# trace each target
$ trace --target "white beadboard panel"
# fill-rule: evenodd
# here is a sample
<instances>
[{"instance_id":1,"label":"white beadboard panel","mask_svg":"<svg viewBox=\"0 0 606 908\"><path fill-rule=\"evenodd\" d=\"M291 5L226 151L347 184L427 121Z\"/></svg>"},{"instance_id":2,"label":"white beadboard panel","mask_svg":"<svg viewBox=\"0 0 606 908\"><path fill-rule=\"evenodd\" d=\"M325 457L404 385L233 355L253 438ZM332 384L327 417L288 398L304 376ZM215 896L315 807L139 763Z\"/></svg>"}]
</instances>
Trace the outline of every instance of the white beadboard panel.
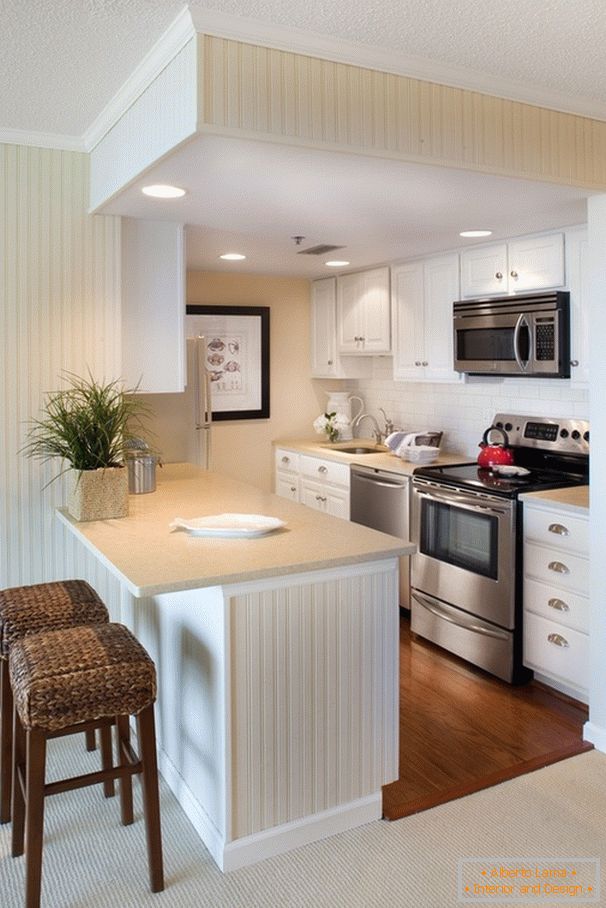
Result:
<instances>
[{"instance_id":1,"label":"white beadboard panel","mask_svg":"<svg viewBox=\"0 0 606 908\"><path fill-rule=\"evenodd\" d=\"M508 175L597 188L606 188L606 122L411 78L208 35L199 35L199 130L243 135L321 146Z\"/></svg>"},{"instance_id":2,"label":"white beadboard panel","mask_svg":"<svg viewBox=\"0 0 606 908\"><path fill-rule=\"evenodd\" d=\"M397 583L393 566L370 566L358 575L304 582L282 588L245 592L230 598L230 616L232 659L230 674L232 697L231 746L232 752L231 841L357 800L380 790L381 786L398 775L398 634Z\"/></svg>"},{"instance_id":3,"label":"white beadboard panel","mask_svg":"<svg viewBox=\"0 0 606 908\"><path fill-rule=\"evenodd\" d=\"M197 117L197 42L193 37L144 91L91 152L91 191L90 204L93 211L162 156L195 133Z\"/></svg>"},{"instance_id":4,"label":"white beadboard panel","mask_svg":"<svg viewBox=\"0 0 606 908\"><path fill-rule=\"evenodd\" d=\"M54 508L64 502L65 480L41 490L60 466L28 460L18 453L25 441L28 421L39 416L45 393L58 388L63 369L84 375L89 368L97 378L119 378L120 348L120 219L88 215L88 155L78 153L13 145L0 145L0 196L3 215L0 221L0 344L1 353L0 420L3 455L0 464L0 587L78 576L89 580L113 609L117 595L117 585L70 541L54 516Z\"/></svg>"}]
</instances>

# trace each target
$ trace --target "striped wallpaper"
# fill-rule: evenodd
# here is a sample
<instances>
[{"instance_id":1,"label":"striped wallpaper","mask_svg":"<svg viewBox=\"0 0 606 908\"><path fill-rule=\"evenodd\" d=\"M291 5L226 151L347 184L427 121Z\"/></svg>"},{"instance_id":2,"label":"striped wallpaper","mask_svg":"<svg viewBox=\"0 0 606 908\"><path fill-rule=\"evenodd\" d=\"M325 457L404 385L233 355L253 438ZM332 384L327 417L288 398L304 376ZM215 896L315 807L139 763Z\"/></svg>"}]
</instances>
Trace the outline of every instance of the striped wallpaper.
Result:
<instances>
[{"instance_id":1,"label":"striped wallpaper","mask_svg":"<svg viewBox=\"0 0 606 908\"><path fill-rule=\"evenodd\" d=\"M18 453L25 440L28 420L38 415L46 391L58 388L62 370L83 374L89 369L98 379L120 377L120 218L88 215L88 156L79 153L12 145L0 145L0 424L2 455L0 462L0 587L79 575L87 578L111 604L115 602L116 587L65 533L54 517L54 508L63 502L65 491L63 479L42 491L42 487L56 472L59 465L27 460Z\"/></svg>"}]
</instances>

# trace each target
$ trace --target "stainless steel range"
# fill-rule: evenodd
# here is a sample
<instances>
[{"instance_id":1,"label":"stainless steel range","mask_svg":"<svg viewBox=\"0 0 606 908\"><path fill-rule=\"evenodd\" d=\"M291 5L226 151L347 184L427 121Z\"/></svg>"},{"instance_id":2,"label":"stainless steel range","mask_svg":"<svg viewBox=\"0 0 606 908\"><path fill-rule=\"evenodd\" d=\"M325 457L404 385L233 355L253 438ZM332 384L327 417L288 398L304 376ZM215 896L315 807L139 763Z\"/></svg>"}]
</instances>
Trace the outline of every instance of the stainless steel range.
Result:
<instances>
[{"instance_id":1,"label":"stainless steel range","mask_svg":"<svg viewBox=\"0 0 606 908\"><path fill-rule=\"evenodd\" d=\"M411 582L411 630L510 683L524 683L532 674L522 666L522 512L519 494L588 483L589 461L589 425L587 421L497 414L493 424L506 430L516 466L524 469L524 475L504 476L474 463L416 468L413 476L412 515L412 537L419 551L412 557Z\"/></svg>"}]
</instances>

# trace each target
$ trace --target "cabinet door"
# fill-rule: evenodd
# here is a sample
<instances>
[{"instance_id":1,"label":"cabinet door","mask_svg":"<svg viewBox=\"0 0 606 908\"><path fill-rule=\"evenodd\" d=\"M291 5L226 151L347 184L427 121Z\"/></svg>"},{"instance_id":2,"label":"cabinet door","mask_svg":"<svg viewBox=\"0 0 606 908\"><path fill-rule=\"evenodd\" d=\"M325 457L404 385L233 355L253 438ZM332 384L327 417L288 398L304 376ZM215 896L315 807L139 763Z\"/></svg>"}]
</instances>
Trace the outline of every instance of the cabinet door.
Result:
<instances>
[{"instance_id":1,"label":"cabinet door","mask_svg":"<svg viewBox=\"0 0 606 908\"><path fill-rule=\"evenodd\" d=\"M588 242L586 229L568 231L566 235L566 265L567 283L570 293L571 323L571 382L583 388L589 384L589 325L586 313L588 295L587 288L588 264Z\"/></svg>"},{"instance_id":2,"label":"cabinet door","mask_svg":"<svg viewBox=\"0 0 606 908\"><path fill-rule=\"evenodd\" d=\"M392 267L392 306L394 329L394 380L420 380L423 376L424 344L424 279L422 261Z\"/></svg>"},{"instance_id":3,"label":"cabinet door","mask_svg":"<svg viewBox=\"0 0 606 908\"><path fill-rule=\"evenodd\" d=\"M348 492L342 489L338 489L328 485L324 489L322 495L326 498L325 507L326 512L332 516L338 517L349 520L350 516L350 497Z\"/></svg>"},{"instance_id":4,"label":"cabinet door","mask_svg":"<svg viewBox=\"0 0 606 908\"><path fill-rule=\"evenodd\" d=\"M453 345L452 310L453 302L459 298L459 255L454 253L425 260L424 267L424 377L426 381L459 382L463 379L461 375L453 370Z\"/></svg>"},{"instance_id":5,"label":"cabinet door","mask_svg":"<svg viewBox=\"0 0 606 908\"><path fill-rule=\"evenodd\" d=\"M300 502L305 505L316 510L322 511L326 511L327 501L327 496L326 491L322 485L302 478L300 485Z\"/></svg>"},{"instance_id":6,"label":"cabinet door","mask_svg":"<svg viewBox=\"0 0 606 908\"><path fill-rule=\"evenodd\" d=\"M311 289L311 373L313 377L338 377L336 346L336 277L313 281Z\"/></svg>"},{"instance_id":7,"label":"cabinet door","mask_svg":"<svg viewBox=\"0 0 606 908\"><path fill-rule=\"evenodd\" d=\"M386 267L353 274L339 276L337 280L337 322L338 352L347 355L371 355L390 352L390 320L389 269Z\"/></svg>"},{"instance_id":8,"label":"cabinet door","mask_svg":"<svg viewBox=\"0 0 606 908\"><path fill-rule=\"evenodd\" d=\"M562 232L543 236L523 238L511 240L508 245L509 291L517 292L564 286L565 281L564 268L564 240Z\"/></svg>"},{"instance_id":9,"label":"cabinet door","mask_svg":"<svg viewBox=\"0 0 606 908\"><path fill-rule=\"evenodd\" d=\"M463 297L471 297L508 293L507 266L507 247L504 243L468 249L461 253L461 289Z\"/></svg>"},{"instance_id":10,"label":"cabinet door","mask_svg":"<svg viewBox=\"0 0 606 908\"><path fill-rule=\"evenodd\" d=\"M299 490L298 486L299 482L298 477L278 472L276 473L275 490L276 494L294 501L299 501Z\"/></svg>"},{"instance_id":11,"label":"cabinet door","mask_svg":"<svg viewBox=\"0 0 606 908\"><path fill-rule=\"evenodd\" d=\"M348 274L339 276L337 283L337 344L339 353L350 354L360 354L360 338L362 334L361 301L363 289L362 275L358 274Z\"/></svg>"},{"instance_id":12,"label":"cabinet door","mask_svg":"<svg viewBox=\"0 0 606 908\"><path fill-rule=\"evenodd\" d=\"M361 276L361 291L362 295L361 308L361 348L364 353L369 354L389 353L391 349L390 290L389 277L389 269L385 267L364 272Z\"/></svg>"},{"instance_id":13,"label":"cabinet door","mask_svg":"<svg viewBox=\"0 0 606 908\"><path fill-rule=\"evenodd\" d=\"M138 385L141 392L152 393L183 392L185 385L185 265L183 225L169 222L122 218L122 376L127 386L134 387Z\"/></svg>"}]
</instances>

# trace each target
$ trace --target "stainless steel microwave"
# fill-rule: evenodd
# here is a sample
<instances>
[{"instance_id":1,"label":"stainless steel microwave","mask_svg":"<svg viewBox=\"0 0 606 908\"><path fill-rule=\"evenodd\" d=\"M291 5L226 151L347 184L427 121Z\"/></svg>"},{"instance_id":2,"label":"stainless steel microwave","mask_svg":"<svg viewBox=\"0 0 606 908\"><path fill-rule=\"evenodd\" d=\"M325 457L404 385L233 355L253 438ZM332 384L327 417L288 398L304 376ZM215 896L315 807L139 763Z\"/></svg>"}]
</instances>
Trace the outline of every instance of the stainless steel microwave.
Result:
<instances>
[{"instance_id":1,"label":"stainless steel microwave","mask_svg":"<svg viewBox=\"0 0 606 908\"><path fill-rule=\"evenodd\" d=\"M563 378L570 378L570 304L568 291L551 291L546 293L456 301L453 306L454 352L454 370L472 375L479 375Z\"/></svg>"}]
</instances>

